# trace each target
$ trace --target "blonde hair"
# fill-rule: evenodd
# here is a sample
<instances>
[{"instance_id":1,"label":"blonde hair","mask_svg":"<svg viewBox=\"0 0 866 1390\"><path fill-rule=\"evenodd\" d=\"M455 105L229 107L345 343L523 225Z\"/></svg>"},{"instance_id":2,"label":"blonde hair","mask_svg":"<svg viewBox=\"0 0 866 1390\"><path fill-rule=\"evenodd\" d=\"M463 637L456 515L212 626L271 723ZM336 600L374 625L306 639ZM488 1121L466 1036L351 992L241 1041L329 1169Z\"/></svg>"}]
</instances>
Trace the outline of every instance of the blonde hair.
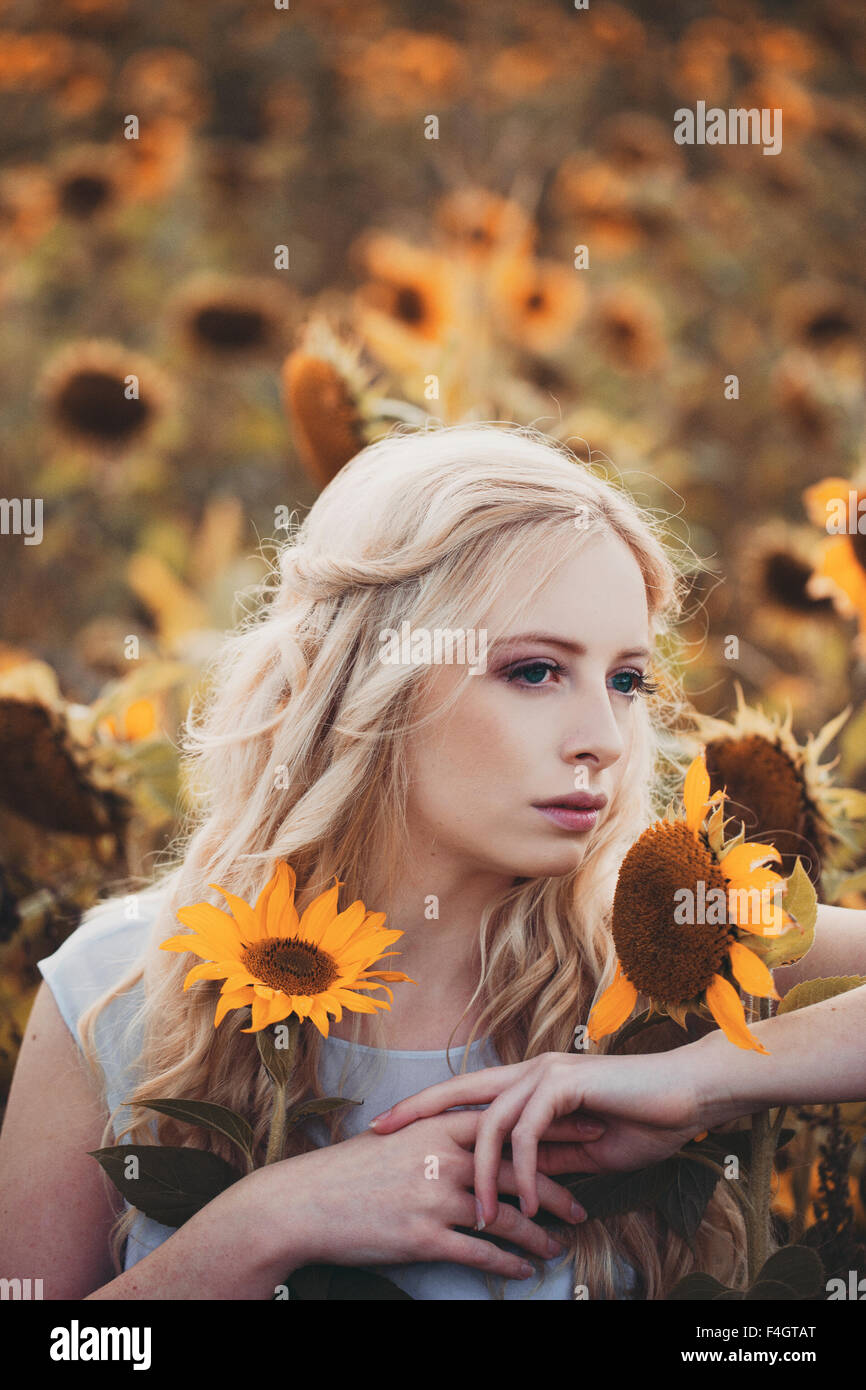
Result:
<instances>
[{"instance_id":1,"label":"blonde hair","mask_svg":"<svg viewBox=\"0 0 866 1390\"><path fill-rule=\"evenodd\" d=\"M161 907L138 966L86 1012L79 1025L83 1048L96 1068L93 1023L110 1001L143 980L144 1003L129 1026L143 1028L140 1078L128 1101L165 1097L207 1098L248 1115L262 1161L270 1111L270 1086L241 1010L230 1012L217 1031L212 1024L220 982L201 982L181 992L191 957L158 951L158 942L177 932L176 909L203 899L223 904L207 885L216 883L251 901L283 858L297 871L299 908L340 878L349 901L360 896L372 911L393 883L406 837L407 745L430 667L381 663L379 633L409 620L413 628L480 627L509 576L528 573L532 591L590 535L613 532L630 547L644 578L661 695L634 703L634 728L621 787L582 864L560 877L519 878L484 910L479 924L478 1035L490 1037L504 1065L548 1051L568 1052L615 960L609 914L618 868L627 849L679 786L684 762L673 732L686 704L668 652L686 588L656 515L638 507L623 486L534 428L488 423L397 429L355 456L323 491L294 535L278 548L260 608L224 643L201 711L191 711L186 726L187 765L201 804L158 882ZM728 1283L740 1276L744 1241L740 1211L721 1183L691 1248L644 1210L582 1224L573 1238L574 1281L596 1298L614 1298L617 1258L626 1258L640 1271L640 1297L662 1299L678 1277L703 1266ZM138 1109L117 1139L205 1146L231 1160L231 1146L221 1137ZM321 1035L302 1027L291 1100L321 1094L317 1074ZM117 1222L112 1247L116 1266L136 1212L128 1210ZM302 1126L293 1132L290 1154L314 1147ZM328 1120L332 1143L343 1134L339 1112Z\"/></svg>"}]
</instances>

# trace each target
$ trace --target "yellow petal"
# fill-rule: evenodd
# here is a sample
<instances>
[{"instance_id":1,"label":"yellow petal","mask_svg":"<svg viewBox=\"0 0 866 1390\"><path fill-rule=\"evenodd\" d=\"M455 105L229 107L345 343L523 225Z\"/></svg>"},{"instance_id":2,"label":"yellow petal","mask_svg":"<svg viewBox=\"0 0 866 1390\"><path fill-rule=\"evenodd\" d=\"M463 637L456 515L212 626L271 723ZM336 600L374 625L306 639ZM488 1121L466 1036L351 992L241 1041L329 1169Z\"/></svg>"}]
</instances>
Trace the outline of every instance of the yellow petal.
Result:
<instances>
[{"instance_id":1,"label":"yellow petal","mask_svg":"<svg viewBox=\"0 0 866 1390\"><path fill-rule=\"evenodd\" d=\"M693 760L686 774L683 791L683 801L686 813L686 823L690 829L697 830L703 819L710 797L710 780L706 767L704 748ZM721 793L716 793L713 799L717 798Z\"/></svg>"},{"instance_id":2,"label":"yellow petal","mask_svg":"<svg viewBox=\"0 0 866 1390\"><path fill-rule=\"evenodd\" d=\"M217 963L203 962L193 967L184 978L183 991L187 990L192 984L202 979L212 980L225 977L231 967L223 963Z\"/></svg>"},{"instance_id":3,"label":"yellow petal","mask_svg":"<svg viewBox=\"0 0 866 1390\"><path fill-rule=\"evenodd\" d=\"M232 1009L246 1006L253 1002L253 993L251 989L242 989L226 994L222 994L217 1002L214 1023L214 1027L218 1027L226 1013Z\"/></svg>"},{"instance_id":4,"label":"yellow petal","mask_svg":"<svg viewBox=\"0 0 866 1390\"><path fill-rule=\"evenodd\" d=\"M774 984L771 972L762 960L744 944L737 942L729 944L728 950L733 973L740 987L749 994L758 997L780 998Z\"/></svg>"},{"instance_id":5,"label":"yellow petal","mask_svg":"<svg viewBox=\"0 0 866 1390\"><path fill-rule=\"evenodd\" d=\"M338 883L331 888L318 895L309 905L302 914L299 925L299 934L309 941L318 942L320 937L336 915L340 884ZM273 903L269 910L269 931L273 912Z\"/></svg>"},{"instance_id":6,"label":"yellow petal","mask_svg":"<svg viewBox=\"0 0 866 1390\"><path fill-rule=\"evenodd\" d=\"M251 1027L240 1030L245 1033L250 1033L258 1031L282 1020L294 1011L293 999L279 991L273 991L273 998L267 999L257 996L253 1001Z\"/></svg>"},{"instance_id":7,"label":"yellow petal","mask_svg":"<svg viewBox=\"0 0 866 1390\"><path fill-rule=\"evenodd\" d=\"M741 879L747 876L766 859L781 861L781 853L773 846L750 841L736 846L725 854L720 861L723 872L727 878Z\"/></svg>"},{"instance_id":8,"label":"yellow petal","mask_svg":"<svg viewBox=\"0 0 866 1390\"><path fill-rule=\"evenodd\" d=\"M274 880L274 886L267 903L267 936L272 937L290 937L299 934L300 924L294 904L295 873L284 860L278 865Z\"/></svg>"},{"instance_id":9,"label":"yellow petal","mask_svg":"<svg viewBox=\"0 0 866 1390\"><path fill-rule=\"evenodd\" d=\"M621 965L618 960L613 982L604 992L591 1011L587 1026L589 1038L594 1041L617 1030L625 1021L633 1010L638 997L636 988L622 973Z\"/></svg>"},{"instance_id":10,"label":"yellow petal","mask_svg":"<svg viewBox=\"0 0 866 1390\"><path fill-rule=\"evenodd\" d=\"M716 1022L731 1042L742 1048L759 1052L768 1055L768 1051L754 1036L747 1027L743 1005L738 993L729 982L719 975L714 975L705 992L706 1002Z\"/></svg>"},{"instance_id":11,"label":"yellow petal","mask_svg":"<svg viewBox=\"0 0 866 1390\"><path fill-rule=\"evenodd\" d=\"M211 945L206 943L196 935L191 933L174 936L161 943L159 949L178 952L190 952L211 961L219 953L212 949Z\"/></svg>"},{"instance_id":12,"label":"yellow petal","mask_svg":"<svg viewBox=\"0 0 866 1390\"><path fill-rule=\"evenodd\" d=\"M223 895L227 902L243 938L247 942L258 939L258 929L253 908L244 900L216 884L210 884L209 886Z\"/></svg>"},{"instance_id":13,"label":"yellow petal","mask_svg":"<svg viewBox=\"0 0 866 1390\"><path fill-rule=\"evenodd\" d=\"M364 921L365 915L365 907L362 901L358 900L336 916L330 924L324 930L316 944L326 951L338 952L351 938Z\"/></svg>"},{"instance_id":14,"label":"yellow petal","mask_svg":"<svg viewBox=\"0 0 866 1390\"><path fill-rule=\"evenodd\" d=\"M239 932L231 916L212 904L203 902L178 909L176 916L185 926L198 933L202 940L214 947L213 958L229 957L238 958L241 947Z\"/></svg>"},{"instance_id":15,"label":"yellow petal","mask_svg":"<svg viewBox=\"0 0 866 1390\"><path fill-rule=\"evenodd\" d=\"M806 488L802 495L807 514L813 523L825 529L828 517L827 502L842 502L847 506L848 493L851 488L851 481L838 477L828 477Z\"/></svg>"}]
</instances>

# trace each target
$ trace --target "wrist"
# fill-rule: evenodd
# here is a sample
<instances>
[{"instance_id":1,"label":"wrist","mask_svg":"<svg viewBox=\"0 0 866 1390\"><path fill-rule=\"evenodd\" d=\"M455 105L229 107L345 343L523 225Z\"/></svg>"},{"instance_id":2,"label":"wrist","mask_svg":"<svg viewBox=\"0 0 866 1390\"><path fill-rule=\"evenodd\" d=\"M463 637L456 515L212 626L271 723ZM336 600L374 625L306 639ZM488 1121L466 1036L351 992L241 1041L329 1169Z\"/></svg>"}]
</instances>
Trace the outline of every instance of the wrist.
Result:
<instances>
[{"instance_id":1,"label":"wrist","mask_svg":"<svg viewBox=\"0 0 866 1390\"><path fill-rule=\"evenodd\" d=\"M746 1053L728 1040L721 1030L714 1030L698 1040L676 1050L676 1070L681 1084L689 1090L697 1119L702 1129L711 1130L760 1109L764 1102L749 1093L749 1088L743 1084L744 1058L759 1060L754 1053Z\"/></svg>"},{"instance_id":2,"label":"wrist","mask_svg":"<svg viewBox=\"0 0 866 1390\"><path fill-rule=\"evenodd\" d=\"M231 1196L231 1214L228 1218L236 1237L236 1248L245 1248L249 1253L255 1277L272 1278L275 1285L281 1283L297 1268L317 1261L313 1220L314 1204L307 1199L307 1159L315 1159L315 1153L309 1153L264 1166L247 1175L226 1192L226 1197Z\"/></svg>"}]
</instances>

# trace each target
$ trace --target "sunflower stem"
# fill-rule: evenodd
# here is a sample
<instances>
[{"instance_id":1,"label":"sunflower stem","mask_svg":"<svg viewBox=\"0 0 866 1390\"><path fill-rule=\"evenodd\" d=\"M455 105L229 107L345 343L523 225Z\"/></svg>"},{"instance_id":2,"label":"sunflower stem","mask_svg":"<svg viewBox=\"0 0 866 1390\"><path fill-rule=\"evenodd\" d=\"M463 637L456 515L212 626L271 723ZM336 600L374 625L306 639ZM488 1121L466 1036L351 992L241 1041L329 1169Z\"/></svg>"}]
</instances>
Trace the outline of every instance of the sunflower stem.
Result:
<instances>
[{"instance_id":1,"label":"sunflower stem","mask_svg":"<svg viewBox=\"0 0 866 1390\"><path fill-rule=\"evenodd\" d=\"M770 1125L769 1110L763 1110L753 1114L751 1128L751 1157L748 1183L751 1209L746 1216L749 1277L750 1286L754 1283L769 1254L769 1236L771 1183L776 1142L776 1135Z\"/></svg>"},{"instance_id":2,"label":"sunflower stem","mask_svg":"<svg viewBox=\"0 0 866 1390\"><path fill-rule=\"evenodd\" d=\"M274 1084L273 1104L265 1162L265 1165L283 1160L286 1132L287 1094L287 1089L286 1085Z\"/></svg>"}]
</instances>

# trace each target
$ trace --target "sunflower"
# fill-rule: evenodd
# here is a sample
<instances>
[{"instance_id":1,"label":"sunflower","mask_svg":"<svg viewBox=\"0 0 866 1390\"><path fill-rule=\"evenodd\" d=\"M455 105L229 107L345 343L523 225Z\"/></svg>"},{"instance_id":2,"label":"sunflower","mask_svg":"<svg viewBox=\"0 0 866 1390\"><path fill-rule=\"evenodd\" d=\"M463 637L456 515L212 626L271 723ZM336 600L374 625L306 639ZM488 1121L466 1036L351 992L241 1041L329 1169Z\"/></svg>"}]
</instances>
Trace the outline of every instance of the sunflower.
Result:
<instances>
[{"instance_id":1,"label":"sunflower","mask_svg":"<svg viewBox=\"0 0 866 1390\"><path fill-rule=\"evenodd\" d=\"M193 351L206 354L211 361L260 358L284 347L287 323L294 311L294 297L277 279L263 276L225 276L217 272L200 272L183 285L175 298L172 309L182 334Z\"/></svg>"},{"instance_id":2,"label":"sunflower","mask_svg":"<svg viewBox=\"0 0 866 1390\"><path fill-rule=\"evenodd\" d=\"M583 310L585 292L577 272L554 261L507 255L498 258L491 271L490 286L495 313L506 336L513 341L537 352L551 351L566 342L572 334Z\"/></svg>"},{"instance_id":3,"label":"sunflower","mask_svg":"<svg viewBox=\"0 0 866 1390\"><path fill-rule=\"evenodd\" d=\"M642 834L626 855L620 870L613 905L613 935L618 954L614 980L592 1009L587 1026L593 1041L617 1030L634 1010L639 994L649 996L651 1007L683 1024L687 1011L710 1015L733 1043L744 1049L767 1051L748 1029L737 985L752 996L778 998L769 968L750 946L749 938L776 937L794 924L781 906L767 899L785 883L781 876L765 866L765 861L781 859L772 845L745 842L744 832L725 842L722 792L710 793L710 780L702 751L692 762L686 775L683 794L685 817L657 821ZM677 896L685 890L693 892L692 901L723 902L722 912L693 914L708 920L678 923ZM704 817L712 802L720 803L705 827Z\"/></svg>"},{"instance_id":4,"label":"sunflower","mask_svg":"<svg viewBox=\"0 0 866 1390\"><path fill-rule=\"evenodd\" d=\"M125 162L121 151L111 146L89 143L70 150L58 160L54 173L54 189L59 213L82 223L96 221L115 211L129 196L124 182Z\"/></svg>"},{"instance_id":5,"label":"sunflower","mask_svg":"<svg viewBox=\"0 0 866 1390\"><path fill-rule=\"evenodd\" d=\"M661 311L658 303L644 291L624 285L603 292L599 297L594 316L592 339L616 369L632 373L650 372L663 364L667 356Z\"/></svg>"},{"instance_id":6,"label":"sunflower","mask_svg":"<svg viewBox=\"0 0 866 1390\"><path fill-rule=\"evenodd\" d=\"M93 339L70 343L60 350L47 365L39 382L39 393L45 401L52 423L60 435L72 441L117 454L142 441L151 431L173 401L173 391L167 378L150 359L113 341ZM130 381L134 377L137 383L136 391L132 392Z\"/></svg>"},{"instance_id":7,"label":"sunflower","mask_svg":"<svg viewBox=\"0 0 866 1390\"><path fill-rule=\"evenodd\" d=\"M832 505L847 519L849 510L849 493L856 493L857 530L831 535L815 573L812 586L816 592L829 593L836 599L837 605L846 616L856 615L859 619L861 644L866 645L866 535L859 531L862 516L866 516L866 486L838 477L828 477L806 489L803 498L810 520L826 529Z\"/></svg>"},{"instance_id":8,"label":"sunflower","mask_svg":"<svg viewBox=\"0 0 866 1390\"><path fill-rule=\"evenodd\" d=\"M464 252L475 263L484 262L494 253L505 250L528 255L532 253L537 233L533 220L518 202L478 186L465 186L446 194L438 201L435 211L436 220L451 245Z\"/></svg>"},{"instance_id":9,"label":"sunflower","mask_svg":"<svg viewBox=\"0 0 866 1390\"><path fill-rule=\"evenodd\" d=\"M328 1037L330 1012L340 1022L343 1006L353 1012L374 1013L377 1008L390 1009L390 1004L357 992L383 987L392 1000L394 996L384 981L417 983L401 972L371 968L379 959L399 953L383 950L404 934L398 930L382 930L385 914L368 912L360 899L339 913L337 909L340 881L314 899L299 918L294 902L296 879L294 870L284 861L260 893L254 907L215 884L209 885L225 897L230 914L205 901L179 909L177 917L192 933L176 935L161 943L160 949L198 954L203 959L185 977L184 990L199 980L224 980L214 1019L217 1028L228 1010L252 1006L251 1026L243 1032L257 1032L294 1014L301 1020L309 1017L324 1037Z\"/></svg>"},{"instance_id":10,"label":"sunflower","mask_svg":"<svg viewBox=\"0 0 866 1390\"><path fill-rule=\"evenodd\" d=\"M866 817L866 794L855 789L835 787L830 782L831 765L817 761L852 713L850 705L801 746L792 735L792 709L782 721L746 704L740 683L736 681L737 709L732 723L695 713L696 736L703 741L711 789L724 788L731 812L741 819L747 833L768 840L782 856L783 872L792 873L798 854L815 886L820 888L822 871L830 858L833 847L844 843L854 849L845 820Z\"/></svg>"},{"instance_id":11,"label":"sunflower","mask_svg":"<svg viewBox=\"0 0 866 1390\"><path fill-rule=\"evenodd\" d=\"M436 252L410 244L389 233L366 233L352 250L373 277L356 292L359 304L389 318L414 336L430 341L439 342L456 317L455 277L453 267L446 257Z\"/></svg>"}]
</instances>

